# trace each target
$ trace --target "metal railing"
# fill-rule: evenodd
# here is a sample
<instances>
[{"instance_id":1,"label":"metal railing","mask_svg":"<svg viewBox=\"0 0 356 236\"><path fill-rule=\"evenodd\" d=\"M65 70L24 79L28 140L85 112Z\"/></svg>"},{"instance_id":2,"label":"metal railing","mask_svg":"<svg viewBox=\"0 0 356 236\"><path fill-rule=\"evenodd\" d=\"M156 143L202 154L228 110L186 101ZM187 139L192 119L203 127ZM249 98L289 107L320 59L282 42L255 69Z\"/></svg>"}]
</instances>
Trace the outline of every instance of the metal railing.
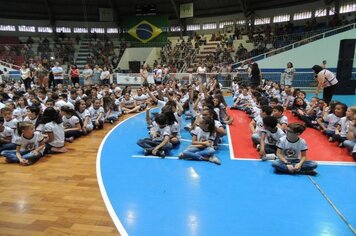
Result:
<instances>
[{"instance_id":1,"label":"metal railing","mask_svg":"<svg viewBox=\"0 0 356 236\"><path fill-rule=\"evenodd\" d=\"M351 24L347 25L334 29L324 32L319 34L303 39L296 42L280 48L270 51L260 55L255 56L237 63L233 64L232 67L234 69L236 68L246 61L258 61L278 54L298 47L317 40L332 36L336 34L350 30L356 28L356 23Z\"/></svg>"}]
</instances>

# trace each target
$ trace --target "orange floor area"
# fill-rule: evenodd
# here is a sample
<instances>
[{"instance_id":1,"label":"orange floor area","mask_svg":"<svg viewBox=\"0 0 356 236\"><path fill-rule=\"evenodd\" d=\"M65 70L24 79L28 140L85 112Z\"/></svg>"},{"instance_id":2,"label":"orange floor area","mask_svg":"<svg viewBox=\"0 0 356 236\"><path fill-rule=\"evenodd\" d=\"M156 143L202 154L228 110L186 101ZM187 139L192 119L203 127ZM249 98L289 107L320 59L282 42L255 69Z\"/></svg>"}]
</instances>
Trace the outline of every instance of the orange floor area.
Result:
<instances>
[{"instance_id":1,"label":"orange floor area","mask_svg":"<svg viewBox=\"0 0 356 236\"><path fill-rule=\"evenodd\" d=\"M335 143L330 143L327 137L321 134L320 131L311 128L307 128L307 129L301 136L307 141L308 147L307 157L312 160L319 161L349 162L353 162L352 156L350 156L345 148L341 148ZM250 119L247 114L241 111L235 110L230 110L228 113L234 117L234 121L230 128L231 136L231 140L233 145L234 155L235 158L248 159L259 159L259 155L255 148L252 144L251 137L252 134L249 127ZM297 118L292 116L292 115L288 110L285 114L288 118L290 122L302 122Z\"/></svg>"}]
</instances>

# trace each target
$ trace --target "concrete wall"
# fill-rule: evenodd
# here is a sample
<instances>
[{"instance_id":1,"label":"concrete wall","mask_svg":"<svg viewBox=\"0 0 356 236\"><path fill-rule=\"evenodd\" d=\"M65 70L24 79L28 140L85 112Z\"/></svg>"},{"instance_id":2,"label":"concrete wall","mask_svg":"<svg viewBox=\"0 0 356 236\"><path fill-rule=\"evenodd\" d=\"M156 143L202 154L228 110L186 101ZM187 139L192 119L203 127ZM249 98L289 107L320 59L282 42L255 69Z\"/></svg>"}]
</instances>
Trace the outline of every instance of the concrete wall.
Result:
<instances>
[{"instance_id":1,"label":"concrete wall","mask_svg":"<svg viewBox=\"0 0 356 236\"><path fill-rule=\"evenodd\" d=\"M327 68L337 68L338 56L339 52L340 40L345 39L356 39L356 29L354 29L349 31L345 32L319 40L279 54L262 60L258 61L259 67L262 69L277 69L286 68L286 65L289 61L293 63L295 68L305 68L310 69L313 65L317 64L321 64L322 60L327 60Z\"/></svg>"}]
</instances>

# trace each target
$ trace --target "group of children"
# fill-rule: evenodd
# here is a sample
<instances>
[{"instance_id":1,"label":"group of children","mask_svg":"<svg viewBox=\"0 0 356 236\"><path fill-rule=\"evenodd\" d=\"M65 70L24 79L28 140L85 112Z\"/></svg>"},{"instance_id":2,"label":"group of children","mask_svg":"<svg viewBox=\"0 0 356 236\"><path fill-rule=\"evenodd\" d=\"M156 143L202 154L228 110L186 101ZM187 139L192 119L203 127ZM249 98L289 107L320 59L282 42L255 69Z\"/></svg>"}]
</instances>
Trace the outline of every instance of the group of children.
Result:
<instances>
[{"instance_id":1,"label":"group of children","mask_svg":"<svg viewBox=\"0 0 356 236\"><path fill-rule=\"evenodd\" d=\"M146 110L146 120L150 135L141 139L136 143L143 148L144 154L165 157L173 148L177 148L181 140L181 132L189 132L192 137L192 144L177 156L181 159L206 161L220 165L222 161L214 154L222 137L226 134L226 126L234 121L227 111L227 106L218 81L213 76L205 84L197 81L184 85L172 80L165 84L142 87L134 91L128 86L123 89L116 85L74 86L64 88L60 84L53 90L38 88L26 91L18 84L0 85L0 152L7 162L16 162L25 165L31 165L48 153L66 153L65 141L69 142L96 129L102 129L105 122L113 123L123 114L135 113ZM299 136L308 127L318 129L329 138L329 142L336 142L341 147L346 147L356 159L356 107L347 108L345 104L338 102L326 104L324 100L314 97L308 102L304 91L269 81L260 89L255 90L234 81L232 86L234 103L230 108L245 111L252 119L250 125L252 133L251 138L263 160L274 160L273 165L277 172L315 174L316 162L306 160L307 143ZM288 109L296 116L305 124L288 123L288 118L283 113ZM158 106L159 112L150 112L154 105ZM183 128L183 118L191 121Z\"/></svg>"},{"instance_id":2,"label":"group of children","mask_svg":"<svg viewBox=\"0 0 356 236\"><path fill-rule=\"evenodd\" d=\"M252 134L251 138L259 153L262 160L275 160L273 166L277 172L288 173L295 173L316 174L315 168L317 167L316 162L311 161L307 161L306 156L307 146L305 140L299 137L307 127L318 129L320 132L328 137L330 142L336 142L341 147L347 147L354 158L356 160L355 134L356 130L354 126L356 119L356 106L348 107L344 104L340 102L334 101L328 104L323 100L313 96L309 102L306 98L306 93L299 89L281 85L275 82L267 81L260 89L252 90L244 86L240 86L235 80L232 87L234 99L234 103L230 109L243 110L251 117L250 127ZM287 110L300 119L301 123L288 123L288 118L283 114Z\"/></svg>"},{"instance_id":3,"label":"group of children","mask_svg":"<svg viewBox=\"0 0 356 236\"><path fill-rule=\"evenodd\" d=\"M164 158L173 148L177 148L181 140L181 132L189 132L192 137L192 143L182 152L178 156L180 159L206 161L220 165L221 163L220 159L215 156L215 152L221 139L226 133L226 125L231 124L232 120L226 111L227 105L218 84L217 80L213 78L207 83L201 83L198 81L194 81L190 84L184 85L171 81L164 85L158 85L154 91L146 90L150 100L147 100L148 108L146 111L146 119L149 132L149 137L138 140L137 144L142 147L145 155L152 155L159 156ZM151 107L157 103L159 112L151 113ZM182 127L182 118L190 120L189 125Z\"/></svg>"}]
</instances>

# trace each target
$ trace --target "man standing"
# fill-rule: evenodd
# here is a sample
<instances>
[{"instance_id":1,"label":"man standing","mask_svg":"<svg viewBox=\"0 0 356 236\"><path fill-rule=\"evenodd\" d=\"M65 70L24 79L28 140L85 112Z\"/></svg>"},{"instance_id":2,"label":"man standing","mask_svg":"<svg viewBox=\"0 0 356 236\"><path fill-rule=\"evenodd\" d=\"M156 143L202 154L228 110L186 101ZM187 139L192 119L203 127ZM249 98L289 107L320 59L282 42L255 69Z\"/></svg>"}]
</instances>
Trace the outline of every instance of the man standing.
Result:
<instances>
[{"instance_id":1,"label":"man standing","mask_svg":"<svg viewBox=\"0 0 356 236\"><path fill-rule=\"evenodd\" d=\"M62 67L61 67L59 62L56 62L54 67L51 69L53 74L54 84L56 87L59 84L63 84L64 76L64 72Z\"/></svg>"}]
</instances>

